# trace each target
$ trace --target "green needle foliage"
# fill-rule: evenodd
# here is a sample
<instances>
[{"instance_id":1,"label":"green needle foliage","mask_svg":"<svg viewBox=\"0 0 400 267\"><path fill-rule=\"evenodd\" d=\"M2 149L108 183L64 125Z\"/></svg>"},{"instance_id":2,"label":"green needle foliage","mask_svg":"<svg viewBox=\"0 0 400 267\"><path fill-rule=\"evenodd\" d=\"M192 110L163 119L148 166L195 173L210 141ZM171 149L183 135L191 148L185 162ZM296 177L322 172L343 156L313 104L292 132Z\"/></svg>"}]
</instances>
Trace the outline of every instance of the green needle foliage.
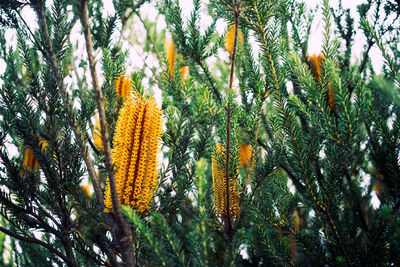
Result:
<instances>
[{"instance_id":1,"label":"green needle foliage","mask_svg":"<svg viewBox=\"0 0 400 267\"><path fill-rule=\"evenodd\" d=\"M38 0L23 1L3 0L0 4L0 66L5 66L0 78L0 266L396 266L400 264L400 48L398 44L400 8L398 1L369 0L357 7L357 18L340 3L334 10L326 0L318 6L323 16L321 62L317 67L308 53L311 28L316 10L308 10L307 2L283 0L262 1L250 0L228 0L194 1L190 14L185 16L180 2L173 0L146 1L56 0L52 1ZM112 141L120 109L124 101L115 88L117 78L129 74L131 93L159 98L164 120L157 183L150 211L139 213L127 205L111 212L105 208L103 196L106 180L112 180L112 160L107 145L101 151L94 139L95 120L104 105L105 116L102 120L104 142ZM365 41L360 60L355 61L354 44L357 34L361 34ZM376 69L370 52L379 48L384 64L383 69ZM214 197L224 193L226 208L223 216L216 207ZM139 67L129 66L130 57L137 50L143 62ZM145 7L157 10L158 14L149 18L141 17ZM228 206L240 209L240 215L231 215ZM222 34L217 31L221 23L228 26ZM226 188L212 184L219 177ZM231 42L232 52L223 50L227 42ZM159 20L166 22L166 30L158 27ZM23 14L27 11L37 16L29 19ZM228 200L237 189L239 197ZM11 35L15 37L16 45L9 43ZM111 3L114 10L104 11ZM143 37L136 31L141 26ZM87 191L87 182L94 193Z\"/></svg>"}]
</instances>

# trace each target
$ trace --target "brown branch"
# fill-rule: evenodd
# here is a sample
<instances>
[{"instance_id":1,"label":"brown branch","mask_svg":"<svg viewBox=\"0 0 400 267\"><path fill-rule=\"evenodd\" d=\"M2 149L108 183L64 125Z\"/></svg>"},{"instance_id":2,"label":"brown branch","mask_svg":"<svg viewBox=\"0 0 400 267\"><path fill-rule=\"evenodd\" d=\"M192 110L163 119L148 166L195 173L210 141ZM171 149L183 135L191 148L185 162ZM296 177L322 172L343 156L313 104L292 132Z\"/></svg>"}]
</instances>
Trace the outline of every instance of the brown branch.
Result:
<instances>
[{"instance_id":1,"label":"brown branch","mask_svg":"<svg viewBox=\"0 0 400 267\"><path fill-rule=\"evenodd\" d=\"M231 124L230 126L231 120L231 100L228 95L227 113L226 136L226 155L225 172L226 194L226 212L227 216L226 221L226 230L228 241L228 246L232 240L232 224L230 210L230 181L229 172L230 150L230 132ZM229 85L229 90L232 90L235 64L237 43L238 31L240 11L240 3L237 3L235 7L235 32L234 39L233 48L231 56L231 67Z\"/></svg>"},{"instance_id":2,"label":"brown branch","mask_svg":"<svg viewBox=\"0 0 400 267\"><path fill-rule=\"evenodd\" d=\"M128 266L134 266L134 257L132 245L132 233L129 225L125 220L123 216L120 212L120 206L118 198L116 182L114 172L113 161L111 151L111 146L109 140L109 133L107 128L105 111L104 108L102 92L100 88L97 76L95 60L93 55L94 53L89 24L87 1L85 0L81 0L80 9L81 21L83 29L88 57L90 73L91 72L93 87L95 93L95 97L99 114L100 128L105 157L105 163L109 180L113 210L121 234L118 239L121 247L121 250L124 263Z\"/></svg>"},{"instance_id":3,"label":"brown branch","mask_svg":"<svg viewBox=\"0 0 400 267\"><path fill-rule=\"evenodd\" d=\"M55 248L48 244L38 239L32 237L28 237L22 236L18 234L0 226L0 231L8 235L21 241L29 242L30 243L34 243L46 248L55 254L63 260L63 261L68 262L67 257Z\"/></svg>"},{"instance_id":4,"label":"brown branch","mask_svg":"<svg viewBox=\"0 0 400 267\"><path fill-rule=\"evenodd\" d=\"M44 4L41 0L30 1L32 5L37 14L38 18L39 29L42 37L45 52L44 55L50 63L55 80L62 99L63 104L65 109L77 143L81 151L88 173L93 185L97 200L102 207L104 207L103 199L103 194L99 184L96 172L92 161L89 155L83 135L77 123L75 115L73 111L72 105L65 87L63 81L58 64L56 60L55 55L48 31L44 8Z\"/></svg>"},{"instance_id":5,"label":"brown branch","mask_svg":"<svg viewBox=\"0 0 400 267\"><path fill-rule=\"evenodd\" d=\"M51 226L36 214L15 204L11 201L5 198L2 201L6 206L11 207L15 210L19 212L15 214L15 215L23 220L28 224L33 224L41 226L45 230L53 234L59 238L61 238L61 232ZM19 176L17 171L13 168L12 164L7 156L4 151L0 149L0 158L6 168L7 172L15 179L21 180ZM60 225L53 219L51 215L47 213L46 216L50 219L59 227Z\"/></svg>"}]
</instances>

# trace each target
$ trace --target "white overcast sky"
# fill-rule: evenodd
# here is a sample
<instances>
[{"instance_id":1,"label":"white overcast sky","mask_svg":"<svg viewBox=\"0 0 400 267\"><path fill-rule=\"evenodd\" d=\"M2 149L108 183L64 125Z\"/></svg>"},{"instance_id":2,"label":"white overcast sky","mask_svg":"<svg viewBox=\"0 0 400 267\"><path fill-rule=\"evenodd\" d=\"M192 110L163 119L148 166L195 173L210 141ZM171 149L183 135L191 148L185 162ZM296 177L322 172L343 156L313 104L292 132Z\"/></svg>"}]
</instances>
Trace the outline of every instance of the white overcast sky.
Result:
<instances>
[{"instance_id":1,"label":"white overcast sky","mask_svg":"<svg viewBox=\"0 0 400 267\"><path fill-rule=\"evenodd\" d=\"M321 10L322 0L305 0L308 7L313 9L319 6L319 8L315 15L312 27L308 50L309 54L317 53L321 52L323 27ZM355 37L355 41L353 46L352 61L354 62L360 59L363 51L365 40L361 31L358 31ZM129 62L128 70L134 70L135 68L142 67L143 61L139 60L141 53L141 49L134 49L134 51L129 51L131 60ZM348 1L344 0L342 4L344 8L350 8L352 15L357 23L359 17L356 8L356 6L366 1L360 0L356 0ZM377 48L373 46L370 56L374 58L373 63L376 71L380 70L383 64L383 61ZM155 18L157 11L151 4L144 4L140 11L143 17L147 17L151 19ZM36 17L32 10L25 8L23 14L28 23L34 27L37 25L35 21ZM180 3L185 17L189 16L192 9L192 1L188 0L181 0ZM104 0L105 14L114 12L112 2L112 0ZM6 35L10 44L15 45L16 43L16 39L13 31L9 30ZM201 25L202 29L206 27L211 23L211 18L208 16L202 16ZM139 28L131 31L135 34L142 34L141 38L146 38L140 24ZM222 34L225 29L226 24L221 21L217 28L218 32ZM4 61L0 59L0 74L3 73L5 68ZM329 4L333 7L337 7L340 1L336 0L331 0ZM165 28L165 23L160 19L157 25L159 29ZM70 38L74 41L81 38L77 33ZM83 50L83 43L79 45ZM52 2L48 0L47 3ZM125 43L126 48L128 48Z\"/></svg>"}]
</instances>

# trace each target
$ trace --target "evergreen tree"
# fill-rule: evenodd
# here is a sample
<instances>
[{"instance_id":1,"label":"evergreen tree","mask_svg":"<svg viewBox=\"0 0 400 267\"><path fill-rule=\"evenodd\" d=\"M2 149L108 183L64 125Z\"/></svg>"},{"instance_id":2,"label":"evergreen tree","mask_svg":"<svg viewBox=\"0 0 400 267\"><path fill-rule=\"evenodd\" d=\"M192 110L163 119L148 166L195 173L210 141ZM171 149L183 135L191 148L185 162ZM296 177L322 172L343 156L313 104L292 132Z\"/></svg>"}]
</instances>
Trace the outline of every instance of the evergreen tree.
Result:
<instances>
[{"instance_id":1,"label":"evergreen tree","mask_svg":"<svg viewBox=\"0 0 400 267\"><path fill-rule=\"evenodd\" d=\"M400 265L400 93L399 2L395 1L368 0L357 8L358 20L340 2L337 9L331 8L328 0L322 0L320 8L323 15L323 44L321 54L309 55L307 51L314 12L307 12L306 2L283 0L262 1L248 0L194 0L191 14L185 18L179 1L113 0L113 10L105 13L105 2L96 0L1 0L0 8L0 58L6 67L0 78L0 265L5 266L394 266ZM356 54L352 51L356 33L362 34L366 40L360 61L352 62ZM380 49L384 64L383 70L376 69L370 56L373 47ZM130 54L139 51L144 66L130 73ZM142 8L155 8L159 13L150 19L143 18ZM225 34L219 34L216 27L226 22ZM8 43L10 33L16 37L17 45ZM161 30L156 24L164 19L167 28ZM143 30L144 40L135 32L137 26ZM211 18L211 23L204 28L204 17ZM35 14L35 18L26 18L26 11Z\"/></svg>"}]
</instances>

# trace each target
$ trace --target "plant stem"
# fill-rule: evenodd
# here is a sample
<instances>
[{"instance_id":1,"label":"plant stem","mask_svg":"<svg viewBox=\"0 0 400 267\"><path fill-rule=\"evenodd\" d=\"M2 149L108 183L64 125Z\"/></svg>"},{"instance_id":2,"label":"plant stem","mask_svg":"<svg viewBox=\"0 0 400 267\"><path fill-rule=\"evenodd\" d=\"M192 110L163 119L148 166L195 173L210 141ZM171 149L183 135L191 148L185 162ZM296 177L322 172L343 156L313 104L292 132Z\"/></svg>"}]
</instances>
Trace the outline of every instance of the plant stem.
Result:
<instances>
[{"instance_id":1,"label":"plant stem","mask_svg":"<svg viewBox=\"0 0 400 267\"><path fill-rule=\"evenodd\" d=\"M132 233L129 224L125 221L123 216L120 212L120 206L118 198L111 151L111 146L109 140L109 135L106 123L106 117L104 108L102 92L99 85L93 53L93 44L92 42L88 18L88 8L86 0L81 0L80 10L81 20L85 39L87 54L88 54L89 68L91 73L93 86L98 110L99 114L100 128L105 157L105 163L108 174L113 208L113 212L116 218L119 229L121 232L118 241L121 247L121 251L124 263L128 266L134 266L134 256L132 244Z\"/></svg>"},{"instance_id":2,"label":"plant stem","mask_svg":"<svg viewBox=\"0 0 400 267\"><path fill-rule=\"evenodd\" d=\"M226 232L228 240L228 245L232 242L232 223L230 211L230 179L229 175L230 153L230 141L231 107L231 101L228 95L227 114L226 137L226 157L225 172L226 194L226 212L227 216L226 221ZM231 67L229 85L229 90L232 90L236 53L237 44L238 30L240 11L239 12L240 3L236 3L235 10L235 29L234 42L231 57Z\"/></svg>"}]
</instances>

